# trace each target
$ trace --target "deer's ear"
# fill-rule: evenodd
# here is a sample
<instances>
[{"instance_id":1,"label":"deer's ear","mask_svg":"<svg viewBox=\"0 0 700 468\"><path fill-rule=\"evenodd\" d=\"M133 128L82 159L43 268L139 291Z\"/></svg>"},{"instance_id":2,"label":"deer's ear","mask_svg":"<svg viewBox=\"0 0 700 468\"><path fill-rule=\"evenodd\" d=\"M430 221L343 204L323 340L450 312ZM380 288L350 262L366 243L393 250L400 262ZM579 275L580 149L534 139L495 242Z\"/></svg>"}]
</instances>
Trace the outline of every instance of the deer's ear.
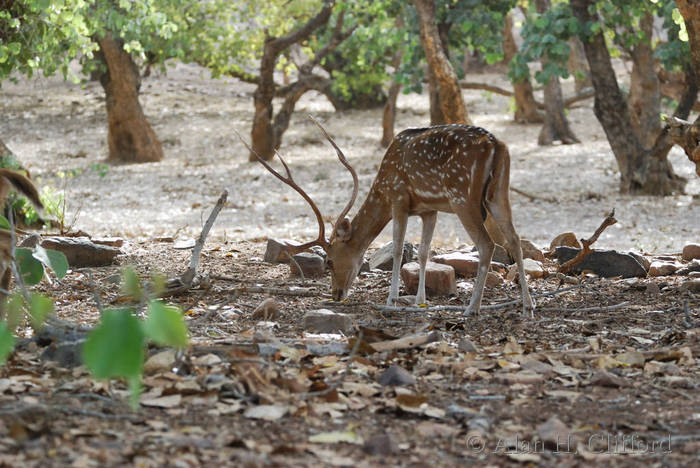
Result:
<instances>
[{"instance_id":1,"label":"deer's ear","mask_svg":"<svg viewBox=\"0 0 700 468\"><path fill-rule=\"evenodd\" d=\"M351 238L352 234L352 227L349 218L346 217L336 225L336 236L339 240L343 242L347 242Z\"/></svg>"}]
</instances>

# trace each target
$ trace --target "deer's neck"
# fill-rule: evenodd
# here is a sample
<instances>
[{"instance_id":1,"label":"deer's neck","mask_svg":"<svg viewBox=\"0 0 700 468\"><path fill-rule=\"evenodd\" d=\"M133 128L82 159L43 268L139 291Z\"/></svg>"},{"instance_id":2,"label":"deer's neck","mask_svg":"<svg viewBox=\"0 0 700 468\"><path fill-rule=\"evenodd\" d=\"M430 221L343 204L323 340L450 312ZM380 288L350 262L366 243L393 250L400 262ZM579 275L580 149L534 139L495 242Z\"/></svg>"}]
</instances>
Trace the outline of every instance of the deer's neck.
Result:
<instances>
[{"instance_id":1,"label":"deer's neck","mask_svg":"<svg viewBox=\"0 0 700 468\"><path fill-rule=\"evenodd\" d=\"M375 186L373 186L364 202L351 222L352 228L352 235L349 244L353 252L363 255L372 242L382 231L391 219L391 207L387 200L379 194Z\"/></svg>"}]
</instances>

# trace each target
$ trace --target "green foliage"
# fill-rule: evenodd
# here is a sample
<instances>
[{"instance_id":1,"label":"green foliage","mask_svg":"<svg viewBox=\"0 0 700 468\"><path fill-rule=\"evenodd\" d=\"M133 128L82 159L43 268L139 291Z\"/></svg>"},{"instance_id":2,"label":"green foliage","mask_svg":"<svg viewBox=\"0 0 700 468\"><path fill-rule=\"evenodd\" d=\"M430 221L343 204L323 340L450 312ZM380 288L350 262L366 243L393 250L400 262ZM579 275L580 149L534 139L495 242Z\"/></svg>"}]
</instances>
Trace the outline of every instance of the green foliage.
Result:
<instances>
[{"instance_id":1,"label":"green foliage","mask_svg":"<svg viewBox=\"0 0 700 468\"><path fill-rule=\"evenodd\" d=\"M83 349L83 360L93 376L99 379L124 378L130 387L132 407L137 408L141 387L140 383L143 367L145 345L150 340L162 346L186 347L188 343L188 333L182 312L179 308L163 304L160 300L155 299L155 293L160 287L161 280L157 277L154 281L154 285L142 285L140 279L132 268L126 268L122 275L122 290L131 297L146 304L146 320L137 319L137 307L131 307L103 310L99 325L89 334Z\"/></svg>"},{"instance_id":2,"label":"green foliage","mask_svg":"<svg viewBox=\"0 0 700 468\"><path fill-rule=\"evenodd\" d=\"M570 6L566 3L558 3L543 14L536 14L530 10L522 30L523 43L518 54L513 60L510 65L509 77L516 82L528 79L530 75L528 66L529 62L538 61L545 58L547 64L540 70L535 73L535 79L541 83L546 83L554 77L568 77L569 73L566 65L570 52L568 41L571 37L578 35L581 30L581 25L573 16Z\"/></svg>"},{"instance_id":3,"label":"green foliage","mask_svg":"<svg viewBox=\"0 0 700 468\"><path fill-rule=\"evenodd\" d=\"M35 292L30 293L24 289L27 285L37 284L44 276L44 266L51 268L59 279L66 275L68 264L63 253L46 249L38 246L33 250L21 248L15 249L15 262L22 278L18 283L22 289L9 295L3 300L3 309L4 315L0 317L0 364L4 363L14 346L14 337L12 333L28 318L34 330L39 330L47 318L53 311L53 300ZM9 224L5 218L0 216L0 224Z\"/></svg>"},{"instance_id":4,"label":"green foliage","mask_svg":"<svg viewBox=\"0 0 700 468\"><path fill-rule=\"evenodd\" d=\"M59 2L51 2L47 0L13 0L0 11L0 82L13 72L17 72L31 76L40 71L48 76L60 71L66 77L69 73L68 65L71 59L80 54L90 55L94 49L86 20L86 14L93 2L85 0L63 0Z\"/></svg>"},{"instance_id":5,"label":"green foliage","mask_svg":"<svg viewBox=\"0 0 700 468\"><path fill-rule=\"evenodd\" d=\"M0 365L4 364L4 363L11 352L14 348L14 343L15 339L13 334L7 326L5 322L0 321Z\"/></svg>"}]
</instances>

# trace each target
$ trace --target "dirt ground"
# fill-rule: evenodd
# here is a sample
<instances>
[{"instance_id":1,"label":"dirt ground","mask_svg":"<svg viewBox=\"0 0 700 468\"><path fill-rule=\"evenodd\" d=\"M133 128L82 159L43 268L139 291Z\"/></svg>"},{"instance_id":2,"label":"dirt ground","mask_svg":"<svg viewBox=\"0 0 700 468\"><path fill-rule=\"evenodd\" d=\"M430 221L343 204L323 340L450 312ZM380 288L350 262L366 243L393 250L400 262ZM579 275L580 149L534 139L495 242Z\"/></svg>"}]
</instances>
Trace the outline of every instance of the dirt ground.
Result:
<instances>
[{"instance_id":1,"label":"dirt ground","mask_svg":"<svg viewBox=\"0 0 700 468\"><path fill-rule=\"evenodd\" d=\"M698 293L687 290L688 275L624 280L580 276L576 285L564 284L554 276L529 281L533 294L540 294L534 318L523 318L517 305L482 311L478 317L464 318L459 311L382 311L390 280L388 272L362 273L347 303L329 303L328 279L289 279L289 266L263 263L266 237L303 239L315 237L316 220L300 198L248 160L232 129L247 135L252 117L252 87L230 80L210 81L201 69L179 64L165 76L154 76L144 81L142 103L167 152L164 162L145 165L104 165L106 128L102 90L95 82L82 87L51 78L4 84L0 135L42 185L65 191L69 224L94 236L119 236L125 239L118 266L73 270L61 282L43 283L39 289L55 298L58 317L81 324L93 324L99 317L95 296L105 305L120 304L118 269L130 263L144 278L157 271L172 277L185 271L192 251L175 249L175 242L195 237L223 188L231 194L204 248L200 270L210 278L207 285L170 299L186 311L193 346L182 355L153 358L145 377L141 411L129 410L125 384L94 382L82 368L42 358L47 348L24 342L0 373L0 466L460 466L464 465L621 466L690 466L700 464L700 399L698 393L700 326ZM512 186L536 196L535 200L513 193L511 197L517 230L542 248L559 232L570 231L587 238L613 206L619 222L604 232L596 246L677 258L684 244L700 241L700 182L681 150L674 149L671 158L676 172L690 179L686 195L662 198L618 195L616 164L588 101L567 114L582 144L541 148L535 144L539 127L511 123L507 98L473 90L464 94L473 120L509 143L512 155ZM346 202L352 182L305 114L318 116L359 172L361 200L380 162L380 110L336 113L320 96L307 95L300 104L282 148L299 180L331 220ZM350 315L354 325L345 333L313 333L304 327L304 314L319 307ZM426 96L401 95L396 129L425 124L429 116ZM433 248L445 253L470 242L454 216L440 216ZM518 298L518 285L506 282L485 292L485 306ZM414 334L436 341L377 352L370 345ZM470 292L471 279L458 279L459 296L431 299L430 305L461 305ZM277 301L279 313L263 321L252 311L268 297ZM473 80L507 85L497 74L482 74ZM407 240L417 242L421 225L412 220ZM375 248L391 238L388 229L374 243Z\"/></svg>"}]
</instances>

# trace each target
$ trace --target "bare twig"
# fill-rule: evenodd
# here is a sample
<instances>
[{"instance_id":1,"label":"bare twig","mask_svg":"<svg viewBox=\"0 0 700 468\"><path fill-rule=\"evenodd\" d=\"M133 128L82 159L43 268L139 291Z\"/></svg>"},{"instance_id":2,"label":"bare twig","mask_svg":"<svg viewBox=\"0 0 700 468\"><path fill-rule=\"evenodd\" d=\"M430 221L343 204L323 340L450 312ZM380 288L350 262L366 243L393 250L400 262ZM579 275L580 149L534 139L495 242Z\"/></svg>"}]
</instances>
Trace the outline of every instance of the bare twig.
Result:
<instances>
[{"instance_id":1,"label":"bare twig","mask_svg":"<svg viewBox=\"0 0 700 468\"><path fill-rule=\"evenodd\" d=\"M305 280L305 276L301 267L299 264L287 250L282 251L288 258L293 267L297 267L296 268L299 273L301 281L304 282Z\"/></svg>"},{"instance_id":2,"label":"bare twig","mask_svg":"<svg viewBox=\"0 0 700 468\"><path fill-rule=\"evenodd\" d=\"M594 234L588 239L580 239L583 247L574 258L561 265L559 271L562 273L567 273L575 266L581 263L591 252L590 246L593 244L607 227L617 223L617 221L614 217L615 211L614 208L606 217L601 224L596 230Z\"/></svg>"},{"instance_id":3,"label":"bare twig","mask_svg":"<svg viewBox=\"0 0 700 468\"><path fill-rule=\"evenodd\" d=\"M440 340L440 335L437 331L433 331L425 334L407 336L393 340L382 341L378 342L370 343L370 347L371 347L378 352L385 351L403 349L416 347L435 342Z\"/></svg>"},{"instance_id":4,"label":"bare twig","mask_svg":"<svg viewBox=\"0 0 700 468\"><path fill-rule=\"evenodd\" d=\"M428 312L451 311L466 311L469 306L455 306L441 305L429 307L403 306L391 306L374 304L372 308L382 311L407 312ZM550 292L532 295L533 298L538 298L551 296L559 294L583 287L585 285L581 284L559 289ZM521 303L523 299L517 299L510 301L496 304L482 305L480 309L485 310L490 310L503 308Z\"/></svg>"},{"instance_id":5,"label":"bare twig","mask_svg":"<svg viewBox=\"0 0 700 468\"><path fill-rule=\"evenodd\" d=\"M226 290L221 291L224 292L230 292L236 294L256 294L261 293L273 295L309 297L330 297L330 294L323 293L308 289L292 290L272 287L252 286L240 286Z\"/></svg>"},{"instance_id":6,"label":"bare twig","mask_svg":"<svg viewBox=\"0 0 700 468\"><path fill-rule=\"evenodd\" d=\"M542 197L534 195L522 190L512 186L510 186L510 190L514 192L527 198L532 201L540 200L552 203L557 203L558 201L557 199L550 197Z\"/></svg>"},{"instance_id":7,"label":"bare twig","mask_svg":"<svg viewBox=\"0 0 700 468\"><path fill-rule=\"evenodd\" d=\"M224 190L221 194L210 214L194 246L190 265L187 271L181 275L180 280L185 285L190 286L195 277L201 253L207 236L216 218L226 202L228 195L228 191Z\"/></svg>"},{"instance_id":8,"label":"bare twig","mask_svg":"<svg viewBox=\"0 0 700 468\"><path fill-rule=\"evenodd\" d=\"M625 301L620 303L612 305L606 306L600 306L581 308L572 309L564 308L541 308L537 310L540 312L559 312L574 313L593 312L597 312L614 310L622 308L629 305L629 301Z\"/></svg>"}]
</instances>

